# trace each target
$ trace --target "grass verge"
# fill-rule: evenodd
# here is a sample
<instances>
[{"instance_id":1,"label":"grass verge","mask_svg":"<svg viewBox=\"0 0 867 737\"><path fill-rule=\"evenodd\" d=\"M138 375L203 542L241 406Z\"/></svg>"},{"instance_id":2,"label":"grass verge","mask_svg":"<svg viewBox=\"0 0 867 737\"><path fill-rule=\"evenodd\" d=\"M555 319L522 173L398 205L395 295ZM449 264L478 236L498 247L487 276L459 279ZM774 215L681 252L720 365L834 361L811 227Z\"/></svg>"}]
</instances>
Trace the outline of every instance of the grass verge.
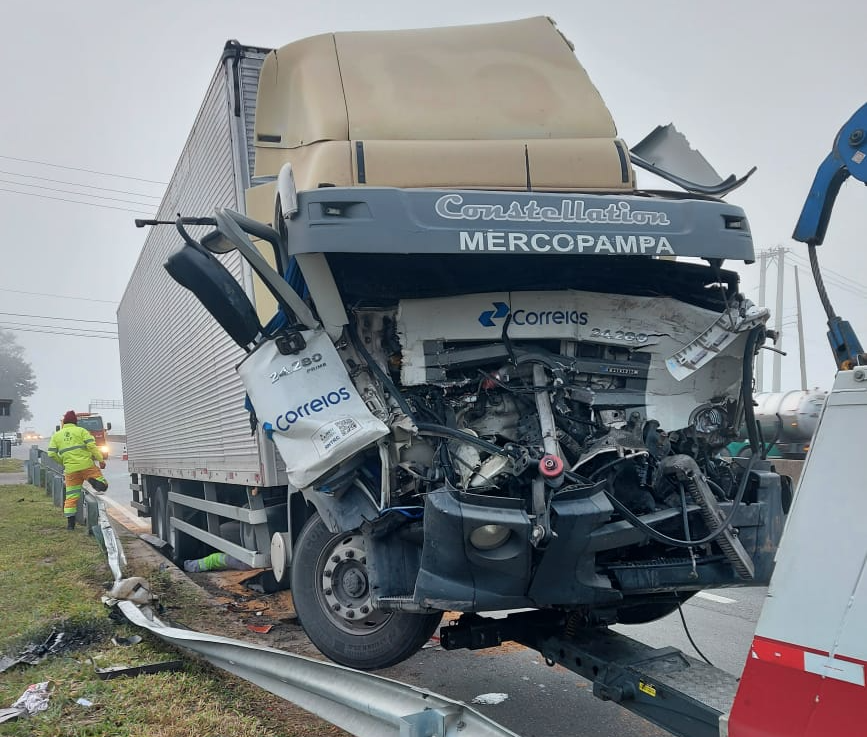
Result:
<instances>
[{"instance_id":1,"label":"grass verge","mask_svg":"<svg viewBox=\"0 0 867 737\"><path fill-rule=\"evenodd\" d=\"M2 458L0 461L0 473L16 473L24 471L24 461L20 459L8 458Z\"/></svg>"},{"instance_id":2,"label":"grass verge","mask_svg":"<svg viewBox=\"0 0 867 737\"><path fill-rule=\"evenodd\" d=\"M0 654L15 656L27 644L44 642L52 631L64 631L63 650L34 665L17 665L0 676L0 708L10 706L32 682L51 681L52 689L48 711L0 725L0 736L64 737L186 737L190 735L216 735L242 737L334 737L344 732L244 681L179 652L148 633L110 619L100 597L112 576L97 543L80 529L67 533L62 514L38 486L0 486ZM98 678L95 667L142 665L181 658L185 661L184 670L103 681ZM172 589L157 571L150 582L153 590L171 597ZM113 644L111 640L135 634L143 636L142 643L126 647ZM77 704L79 697L92 702L91 707ZM180 607L183 602L165 602Z\"/></svg>"}]
</instances>

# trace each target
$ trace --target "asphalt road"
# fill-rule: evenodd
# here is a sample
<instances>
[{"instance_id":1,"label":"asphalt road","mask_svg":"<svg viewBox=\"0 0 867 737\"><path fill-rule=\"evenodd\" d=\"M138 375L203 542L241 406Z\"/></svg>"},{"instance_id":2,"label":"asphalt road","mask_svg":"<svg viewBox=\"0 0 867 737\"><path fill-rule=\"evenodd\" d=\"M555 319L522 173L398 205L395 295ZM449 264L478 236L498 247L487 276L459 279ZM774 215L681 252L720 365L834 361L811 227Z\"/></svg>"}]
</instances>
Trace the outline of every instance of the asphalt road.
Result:
<instances>
[{"instance_id":1,"label":"asphalt road","mask_svg":"<svg viewBox=\"0 0 867 737\"><path fill-rule=\"evenodd\" d=\"M663 737L669 734L618 706L594 698L590 683L561 667L548 667L537 653L508 642L504 647L489 650L446 652L435 646L424 649L404 663L381 672L385 676L416 685L467 703L486 694L506 694L496 704L475 704L476 708L523 737ZM692 599L682 608L693 638L704 653L715 665L737 676L743 667L766 590L762 588L733 588L706 592ZM107 463L106 474L110 487L104 498L118 519L129 527L149 530L149 520L137 518L129 503L131 499L127 466L118 453ZM654 623L638 626L618 626L617 630L654 647L674 646L691 655L696 655L685 634L678 614L674 613ZM13 455L26 458L27 448L15 447Z\"/></svg>"},{"instance_id":2,"label":"asphalt road","mask_svg":"<svg viewBox=\"0 0 867 737\"><path fill-rule=\"evenodd\" d=\"M538 653L508 643L502 648L471 652L447 652L437 649L424 650L409 660L381 674L415 684L468 703L482 694L496 693L509 695L502 703L477 706L481 711L524 737L572 736L577 737L661 737L669 734L614 704L600 701L592 695L591 683L560 667L548 667ZM766 593L765 587L715 590L694 598L682 608L694 640L713 664L737 676L742 672L760 609ZM675 613L648 625L615 627L618 631L655 647L674 646L693 656L697 655L685 636L679 615Z\"/></svg>"}]
</instances>

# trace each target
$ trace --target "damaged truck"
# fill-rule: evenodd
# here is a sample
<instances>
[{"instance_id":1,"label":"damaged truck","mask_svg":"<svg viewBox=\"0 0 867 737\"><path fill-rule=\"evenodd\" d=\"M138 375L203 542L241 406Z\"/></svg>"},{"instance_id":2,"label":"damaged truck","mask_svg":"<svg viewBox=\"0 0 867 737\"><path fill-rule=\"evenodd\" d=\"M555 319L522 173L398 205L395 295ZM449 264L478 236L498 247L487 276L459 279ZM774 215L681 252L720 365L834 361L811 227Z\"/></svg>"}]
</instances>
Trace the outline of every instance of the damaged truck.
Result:
<instances>
[{"instance_id":1,"label":"damaged truck","mask_svg":"<svg viewBox=\"0 0 867 737\"><path fill-rule=\"evenodd\" d=\"M528 609L550 612L568 629L655 620L706 587L766 584L791 497L790 486L759 453L737 460L721 452L744 425L755 449L762 447L753 411L753 364L767 337L768 312L746 300L726 263L753 263L754 249L745 212L721 198L743 179L696 181L662 162L658 144L672 132L662 128L630 150L618 137L612 117L567 41L548 18L409 31L334 33L301 40L274 51L229 42L156 217L118 311L133 504L181 561L218 549L254 567L269 568L275 585L290 588L303 630L327 657L354 668L378 669L410 657L435 633L444 613ZM636 166L673 183L666 192L637 187Z\"/></svg>"}]
</instances>

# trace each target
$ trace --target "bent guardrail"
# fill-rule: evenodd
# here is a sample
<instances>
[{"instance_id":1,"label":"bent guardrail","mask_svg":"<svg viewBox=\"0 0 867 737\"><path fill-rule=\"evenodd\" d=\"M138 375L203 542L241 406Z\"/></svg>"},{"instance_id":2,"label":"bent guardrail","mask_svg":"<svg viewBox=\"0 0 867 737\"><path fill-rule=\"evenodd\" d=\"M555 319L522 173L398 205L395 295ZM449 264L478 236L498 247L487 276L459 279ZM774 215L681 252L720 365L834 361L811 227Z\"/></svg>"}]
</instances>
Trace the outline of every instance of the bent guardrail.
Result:
<instances>
[{"instance_id":1,"label":"bent guardrail","mask_svg":"<svg viewBox=\"0 0 867 737\"><path fill-rule=\"evenodd\" d=\"M167 642L200 655L217 667L232 673L360 737L520 737L465 704L405 683L272 648L171 626L158 619L148 605L114 599L119 609L132 624L146 629ZM112 592L124 590L125 555L102 501L85 490L79 509L79 519L96 538L106 553L115 581ZM45 488L57 507L63 504L63 470L39 448L32 447L26 466L29 483Z\"/></svg>"}]
</instances>

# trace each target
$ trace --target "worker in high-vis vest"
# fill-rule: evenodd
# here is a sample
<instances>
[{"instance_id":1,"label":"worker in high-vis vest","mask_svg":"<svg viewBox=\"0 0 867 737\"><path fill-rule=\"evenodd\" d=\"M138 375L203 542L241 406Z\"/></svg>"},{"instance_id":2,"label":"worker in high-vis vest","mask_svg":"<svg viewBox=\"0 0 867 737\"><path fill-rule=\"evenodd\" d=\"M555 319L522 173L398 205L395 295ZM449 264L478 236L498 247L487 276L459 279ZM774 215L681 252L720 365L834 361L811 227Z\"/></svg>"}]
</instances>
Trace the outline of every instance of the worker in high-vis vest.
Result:
<instances>
[{"instance_id":1,"label":"worker in high-vis vest","mask_svg":"<svg viewBox=\"0 0 867 737\"><path fill-rule=\"evenodd\" d=\"M101 493L108 489L108 483L101 471L106 465L93 436L84 428L78 426L76 413L71 410L64 415L62 427L53 435L49 444L48 453L50 458L63 465L65 476L65 490L63 511L67 519L67 530L74 530L79 501L82 487L85 482L95 491Z\"/></svg>"}]
</instances>

